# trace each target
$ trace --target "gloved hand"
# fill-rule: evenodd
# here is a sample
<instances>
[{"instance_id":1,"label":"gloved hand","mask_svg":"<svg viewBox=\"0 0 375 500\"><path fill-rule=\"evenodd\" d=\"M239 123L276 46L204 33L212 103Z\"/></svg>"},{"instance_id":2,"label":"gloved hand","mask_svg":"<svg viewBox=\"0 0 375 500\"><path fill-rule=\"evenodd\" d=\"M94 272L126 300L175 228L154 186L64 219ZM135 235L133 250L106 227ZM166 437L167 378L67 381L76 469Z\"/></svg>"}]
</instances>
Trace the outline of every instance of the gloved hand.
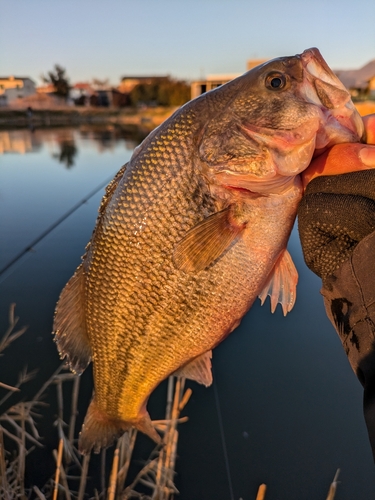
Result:
<instances>
[{"instance_id":1,"label":"gloved hand","mask_svg":"<svg viewBox=\"0 0 375 500\"><path fill-rule=\"evenodd\" d=\"M353 369L364 388L364 414L375 461L375 147L362 144L341 144L334 147L314 160L303 176L305 192L298 211L298 227L305 260L309 268L322 279L322 293L327 314L338 334ZM375 114L364 118L368 144L375 144Z\"/></svg>"}]
</instances>

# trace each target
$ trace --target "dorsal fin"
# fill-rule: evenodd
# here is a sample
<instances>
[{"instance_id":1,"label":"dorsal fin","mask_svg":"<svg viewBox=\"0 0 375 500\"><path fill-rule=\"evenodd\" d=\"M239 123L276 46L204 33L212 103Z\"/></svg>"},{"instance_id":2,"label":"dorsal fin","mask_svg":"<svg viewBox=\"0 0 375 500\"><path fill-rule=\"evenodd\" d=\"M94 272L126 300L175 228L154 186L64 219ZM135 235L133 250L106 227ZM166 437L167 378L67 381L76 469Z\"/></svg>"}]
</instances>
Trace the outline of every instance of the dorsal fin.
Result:
<instances>
[{"instance_id":1,"label":"dorsal fin","mask_svg":"<svg viewBox=\"0 0 375 500\"><path fill-rule=\"evenodd\" d=\"M129 163L128 161L126 164L124 164L107 186L98 211L101 216L104 212L109 202L119 183L122 178Z\"/></svg>"},{"instance_id":2,"label":"dorsal fin","mask_svg":"<svg viewBox=\"0 0 375 500\"><path fill-rule=\"evenodd\" d=\"M82 264L77 269L75 273L63 289L56 307L53 329L55 336L55 340L61 359L66 358L71 370L75 373L80 374L84 371L91 359L91 349L86 330L86 326L84 302L84 277Z\"/></svg>"},{"instance_id":3,"label":"dorsal fin","mask_svg":"<svg viewBox=\"0 0 375 500\"><path fill-rule=\"evenodd\" d=\"M207 387L211 385L213 380L212 375L211 365L212 351L210 350L199 356L195 358L191 361L177 370L174 374L176 376L181 376L195 381L206 386Z\"/></svg>"},{"instance_id":4,"label":"dorsal fin","mask_svg":"<svg viewBox=\"0 0 375 500\"><path fill-rule=\"evenodd\" d=\"M269 294L271 302L271 312L274 312L279 302L282 307L284 316L291 311L294 305L296 297L296 288L298 280L298 273L289 252L285 249L278 259L262 291L259 295L262 306Z\"/></svg>"},{"instance_id":5,"label":"dorsal fin","mask_svg":"<svg viewBox=\"0 0 375 500\"><path fill-rule=\"evenodd\" d=\"M173 255L173 259L176 267L186 272L200 271L206 268L223 254L237 238L245 227L243 224L237 225L230 220L230 214L231 208L230 206L222 211L215 213L192 228L186 235L177 245Z\"/></svg>"}]
</instances>

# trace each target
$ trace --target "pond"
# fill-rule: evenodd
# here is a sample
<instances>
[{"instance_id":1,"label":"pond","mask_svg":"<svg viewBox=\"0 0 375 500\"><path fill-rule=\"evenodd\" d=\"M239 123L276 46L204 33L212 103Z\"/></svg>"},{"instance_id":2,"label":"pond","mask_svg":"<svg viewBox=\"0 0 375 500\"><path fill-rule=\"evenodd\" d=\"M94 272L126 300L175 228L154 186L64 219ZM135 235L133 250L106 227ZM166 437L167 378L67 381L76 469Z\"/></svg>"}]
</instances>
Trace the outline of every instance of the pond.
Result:
<instances>
[{"instance_id":1,"label":"pond","mask_svg":"<svg viewBox=\"0 0 375 500\"><path fill-rule=\"evenodd\" d=\"M372 499L375 488L374 466L362 413L362 390L348 363L340 342L324 313L319 281L304 265L297 232L294 228L288 247L300 275L296 305L285 319L279 307L272 316L268 300L262 308L258 300L236 330L213 351L214 385L207 389L190 382L193 394L184 411L190 420L180 426L176 482L180 500L209 499L254 500L259 483L267 483L267 500L314 500L326 498L329 486L337 469L341 469L337 500ZM0 249L1 333L7 329L9 304L15 303L20 325L29 325L26 333L8 348L1 359L0 381L14 385L22 369L38 370L33 379L22 387L22 397L32 396L60 364L51 333L54 309L59 293L79 263L93 228L104 187L131 155L142 134L130 135L113 128L83 127L79 129L22 130L0 131ZM27 475L28 481L41 485L54 468L51 452L57 445L56 430L53 425L56 413L51 389L44 400L52 405L40 407L40 432L45 449L29 453ZM83 387L77 429L82 421L91 393L90 372L83 374ZM150 400L150 413L153 418L159 418L166 391L163 383ZM138 450L138 461L148 457L142 455L148 445L147 438ZM94 462L88 474L96 475Z\"/></svg>"}]
</instances>

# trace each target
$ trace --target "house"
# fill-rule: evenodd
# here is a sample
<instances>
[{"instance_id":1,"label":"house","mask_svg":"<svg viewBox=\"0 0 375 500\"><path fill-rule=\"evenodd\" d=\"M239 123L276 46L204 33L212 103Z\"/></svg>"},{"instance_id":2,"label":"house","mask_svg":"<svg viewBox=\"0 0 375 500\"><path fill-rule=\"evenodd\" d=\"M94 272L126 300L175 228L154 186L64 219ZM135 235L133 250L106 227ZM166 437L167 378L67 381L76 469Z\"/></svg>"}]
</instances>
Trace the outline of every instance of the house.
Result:
<instances>
[{"instance_id":1,"label":"house","mask_svg":"<svg viewBox=\"0 0 375 500\"><path fill-rule=\"evenodd\" d=\"M357 98L366 98L375 99L375 59L358 69L354 70L336 70L335 73L349 91L352 97Z\"/></svg>"},{"instance_id":2,"label":"house","mask_svg":"<svg viewBox=\"0 0 375 500\"><path fill-rule=\"evenodd\" d=\"M250 59L252 60L248 60L246 66L248 71L259 65L263 64L269 60L267 59Z\"/></svg>"},{"instance_id":3,"label":"house","mask_svg":"<svg viewBox=\"0 0 375 500\"><path fill-rule=\"evenodd\" d=\"M238 73L236 74L208 75L206 79L191 82L191 99L193 99L204 93L220 86L241 75Z\"/></svg>"},{"instance_id":4,"label":"house","mask_svg":"<svg viewBox=\"0 0 375 500\"><path fill-rule=\"evenodd\" d=\"M36 89L37 93L42 94L48 95L52 95L56 92L56 88L55 87L52 83L46 83L46 84L39 86Z\"/></svg>"},{"instance_id":5,"label":"house","mask_svg":"<svg viewBox=\"0 0 375 500\"><path fill-rule=\"evenodd\" d=\"M208 75L206 79L191 82L191 100L206 92L220 86L241 75L243 73L235 73L237 74ZM247 61L247 71L267 61L267 59L253 59Z\"/></svg>"},{"instance_id":6,"label":"house","mask_svg":"<svg viewBox=\"0 0 375 500\"><path fill-rule=\"evenodd\" d=\"M6 77L0 77L0 106L6 106L17 99L21 99L27 97L36 93L35 82L31 78L27 77L21 77L10 76Z\"/></svg>"},{"instance_id":7,"label":"house","mask_svg":"<svg viewBox=\"0 0 375 500\"><path fill-rule=\"evenodd\" d=\"M95 90L91 84L87 82L76 82L71 88L70 93L70 97L76 105L81 106L89 106L91 97L95 94Z\"/></svg>"},{"instance_id":8,"label":"house","mask_svg":"<svg viewBox=\"0 0 375 500\"><path fill-rule=\"evenodd\" d=\"M369 96L371 99L375 99L375 74L373 77L368 80L368 84Z\"/></svg>"}]
</instances>

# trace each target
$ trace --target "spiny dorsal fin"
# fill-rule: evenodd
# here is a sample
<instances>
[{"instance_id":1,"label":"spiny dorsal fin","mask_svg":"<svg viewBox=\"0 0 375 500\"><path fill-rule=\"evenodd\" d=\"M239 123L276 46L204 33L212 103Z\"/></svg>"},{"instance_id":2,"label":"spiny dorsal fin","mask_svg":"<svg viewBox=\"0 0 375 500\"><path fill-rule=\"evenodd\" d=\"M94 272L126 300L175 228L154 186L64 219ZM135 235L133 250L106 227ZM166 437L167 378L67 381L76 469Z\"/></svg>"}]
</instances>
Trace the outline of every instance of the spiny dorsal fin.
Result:
<instances>
[{"instance_id":1,"label":"spiny dorsal fin","mask_svg":"<svg viewBox=\"0 0 375 500\"><path fill-rule=\"evenodd\" d=\"M212 351L210 350L199 356L177 370L174 374L176 376L181 376L195 381L206 386L207 387L211 385L213 380L211 367Z\"/></svg>"},{"instance_id":2,"label":"spiny dorsal fin","mask_svg":"<svg viewBox=\"0 0 375 500\"><path fill-rule=\"evenodd\" d=\"M82 265L80 265L71 279L67 283L62 292L56 307L53 329L55 336L55 340L61 359L66 358L71 370L75 373L81 374L90 362L91 358L91 349L86 330L85 312L84 305L84 278Z\"/></svg>"},{"instance_id":3,"label":"spiny dorsal fin","mask_svg":"<svg viewBox=\"0 0 375 500\"><path fill-rule=\"evenodd\" d=\"M245 226L233 224L230 220L230 215L231 207L228 207L222 211L216 213L199 223L187 233L185 237L177 244L173 255L173 259L176 267L186 272L200 271L206 268L213 262L221 256L238 237Z\"/></svg>"},{"instance_id":4,"label":"spiny dorsal fin","mask_svg":"<svg viewBox=\"0 0 375 500\"><path fill-rule=\"evenodd\" d=\"M107 186L98 211L101 216L104 212L111 198L124 174L129 162L125 163L127 164L124 164Z\"/></svg>"},{"instance_id":5,"label":"spiny dorsal fin","mask_svg":"<svg viewBox=\"0 0 375 500\"><path fill-rule=\"evenodd\" d=\"M279 302L282 307L284 316L291 311L294 305L296 297L296 288L298 280L298 273L289 252L285 249L278 259L262 291L259 295L262 306L269 294L271 302L271 311L273 314Z\"/></svg>"}]
</instances>

